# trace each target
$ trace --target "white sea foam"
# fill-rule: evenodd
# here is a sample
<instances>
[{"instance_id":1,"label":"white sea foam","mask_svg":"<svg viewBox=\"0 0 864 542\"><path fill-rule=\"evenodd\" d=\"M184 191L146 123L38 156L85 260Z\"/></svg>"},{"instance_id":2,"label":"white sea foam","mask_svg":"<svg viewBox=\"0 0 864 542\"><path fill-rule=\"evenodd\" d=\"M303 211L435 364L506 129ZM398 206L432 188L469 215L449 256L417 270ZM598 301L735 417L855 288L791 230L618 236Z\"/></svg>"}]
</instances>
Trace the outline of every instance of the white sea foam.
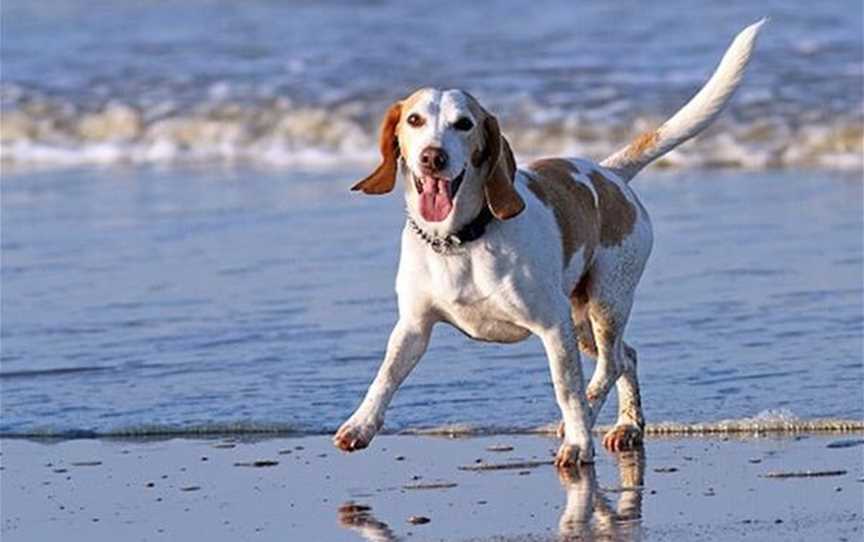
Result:
<instances>
[{"instance_id":1,"label":"white sea foam","mask_svg":"<svg viewBox=\"0 0 864 542\"><path fill-rule=\"evenodd\" d=\"M669 421L646 424L645 435L656 436L754 435L809 433L864 433L864 420L833 418L801 419L787 409L763 411L752 417L701 422L685 422ZM146 424L102 430L74 429L32 428L22 432L8 431L0 433L0 437L41 438L159 437L229 435L241 436L272 435L287 436L324 435L333 433L336 428L324 427L299 427L288 424L250 421L240 421L199 425L160 425ZM449 437L453 438L488 435L523 434L557 434L558 422L532 427L508 426L487 426L468 424L451 424L428 427L411 427L384 431L385 434L405 434ZM598 426L593 431L598 434L605 433L612 426Z\"/></svg>"},{"instance_id":2,"label":"white sea foam","mask_svg":"<svg viewBox=\"0 0 864 542\"><path fill-rule=\"evenodd\" d=\"M240 104L215 101L181 109L161 101L146 109L112 100L96 111L82 111L71 103L29 100L24 105L3 111L0 121L0 157L6 166L71 166L91 164L251 163L278 166L318 166L375 160L376 132L375 106L360 102L350 102L335 108L292 105L288 100L273 100L266 104ZM851 170L862 169L862 122L841 117L804 123L780 117L768 117L747 121L725 118L706 134L663 158L658 165L676 168L722 167L753 169L792 167L810 167ZM627 117L624 104L600 115L595 110L579 114L523 102L510 114L502 112L505 132L521 159L549 155L576 155L600 159L639 132L657 125L656 116Z\"/></svg>"},{"instance_id":3,"label":"white sea foam","mask_svg":"<svg viewBox=\"0 0 864 542\"><path fill-rule=\"evenodd\" d=\"M864 420L833 418L801 419L787 409L764 410L752 417L701 422L686 422L668 421L646 424L645 433L650 436L723 435L735 434L742 435L750 434L755 435L818 432L839 433L864 431ZM429 435L437 435L455 437L494 434L556 434L558 427L558 421L537 427L485 427L462 424L452 424L426 428L406 429L402 433ZM595 433L602 434L609 430L612 426L600 426L595 428Z\"/></svg>"}]
</instances>

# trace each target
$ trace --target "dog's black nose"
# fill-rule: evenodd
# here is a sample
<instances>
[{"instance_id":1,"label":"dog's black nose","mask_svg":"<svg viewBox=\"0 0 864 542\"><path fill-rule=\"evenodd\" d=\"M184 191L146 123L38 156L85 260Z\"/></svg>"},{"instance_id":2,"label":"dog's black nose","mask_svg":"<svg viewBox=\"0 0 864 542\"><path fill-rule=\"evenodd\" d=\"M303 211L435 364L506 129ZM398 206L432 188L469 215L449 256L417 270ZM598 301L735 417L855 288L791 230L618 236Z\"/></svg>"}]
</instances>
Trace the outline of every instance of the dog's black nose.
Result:
<instances>
[{"instance_id":1,"label":"dog's black nose","mask_svg":"<svg viewBox=\"0 0 864 542\"><path fill-rule=\"evenodd\" d=\"M420 164L424 171L430 173L436 173L446 168L448 163L448 157L444 149L437 147L427 147L421 152L420 159Z\"/></svg>"}]
</instances>

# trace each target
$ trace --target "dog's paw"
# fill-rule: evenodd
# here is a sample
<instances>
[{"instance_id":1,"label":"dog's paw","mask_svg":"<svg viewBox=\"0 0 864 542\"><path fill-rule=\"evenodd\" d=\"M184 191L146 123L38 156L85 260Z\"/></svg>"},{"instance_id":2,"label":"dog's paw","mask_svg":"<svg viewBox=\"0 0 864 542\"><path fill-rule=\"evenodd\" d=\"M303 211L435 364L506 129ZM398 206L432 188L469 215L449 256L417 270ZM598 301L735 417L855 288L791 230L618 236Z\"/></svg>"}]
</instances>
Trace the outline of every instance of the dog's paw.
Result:
<instances>
[{"instance_id":1,"label":"dog's paw","mask_svg":"<svg viewBox=\"0 0 864 542\"><path fill-rule=\"evenodd\" d=\"M635 424L626 423L624 424L618 424L606 433L603 440L603 444L606 449L613 452L629 451L637 448L641 446L643 441L643 431Z\"/></svg>"},{"instance_id":2,"label":"dog's paw","mask_svg":"<svg viewBox=\"0 0 864 542\"><path fill-rule=\"evenodd\" d=\"M593 446L590 444L581 447L573 444L562 443L557 453L553 464L560 469L565 469L575 467L581 464L589 464L594 462L594 455Z\"/></svg>"},{"instance_id":3,"label":"dog's paw","mask_svg":"<svg viewBox=\"0 0 864 542\"><path fill-rule=\"evenodd\" d=\"M349 420L342 425L333 437L332 441L335 446L343 451L350 452L366 448L369 444L379 428L374 425L356 423Z\"/></svg>"}]
</instances>

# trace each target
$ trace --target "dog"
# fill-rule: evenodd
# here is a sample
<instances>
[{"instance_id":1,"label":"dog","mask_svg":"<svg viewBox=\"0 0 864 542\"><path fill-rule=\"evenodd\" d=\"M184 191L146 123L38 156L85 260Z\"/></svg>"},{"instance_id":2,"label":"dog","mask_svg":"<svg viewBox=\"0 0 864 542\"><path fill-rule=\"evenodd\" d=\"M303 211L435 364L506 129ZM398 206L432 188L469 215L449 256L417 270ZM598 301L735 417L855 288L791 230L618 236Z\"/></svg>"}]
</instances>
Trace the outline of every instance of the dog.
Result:
<instances>
[{"instance_id":1,"label":"dog","mask_svg":"<svg viewBox=\"0 0 864 542\"><path fill-rule=\"evenodd\" d=\"M401 238L401 256L396 281L399 317L388 341L385 359L358 408L333 436L334 445L347 452L365 448L383 425L385 411L395 392L423 356L435 323L448 323L475 340L512 343L537 334L547 354L556 401L562 413L561 444L554 461L558 468L594 461L591 430L613 384L619 393L617 424L604 436L604 446L612 451L631 449L642 444L644 424L636 367L637 351L623 340L637 285L653 246L651 219L628 182L646 165L702 131L717 117L740 83L765 18L738 33L708 82L683 108L655 130L643 134L598 164L584 159L545 158L520 169L495 117L467 91L423 88L389 107L381 124L379 145L382 162L370 175L351 188L367 194L385 194L393 190L398 176L403 180L408 216ZM596 370L585 388L579 351L597 360Z\"/></svg>"}]
</instances>

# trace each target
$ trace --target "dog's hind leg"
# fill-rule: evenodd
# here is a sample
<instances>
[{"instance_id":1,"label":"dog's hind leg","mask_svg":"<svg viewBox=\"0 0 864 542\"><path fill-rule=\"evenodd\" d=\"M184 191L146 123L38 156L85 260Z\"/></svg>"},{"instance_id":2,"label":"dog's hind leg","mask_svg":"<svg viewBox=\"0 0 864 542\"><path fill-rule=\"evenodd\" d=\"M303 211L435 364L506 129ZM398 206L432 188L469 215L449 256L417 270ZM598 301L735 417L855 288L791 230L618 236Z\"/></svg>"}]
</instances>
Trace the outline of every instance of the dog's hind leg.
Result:
<instances>
[{"instance_id":1,"label":"dog's hind leg","mask_svg":"<svg viewBox=\"0 0 864 542\"><path fill-rule=\"evenodd\" d=\"M612 386L617 380L624 365L624 347L622 336L632 304L632 291L639 276L631 279L615 258L600 258L592 269L585 274L570 294L570 309L580 349L584 353L598 361L586 392L591 410L591 425L593 426Z\"/></svg>"},{"instance_id":2,"label":"dog's hind leg","mask_svg":"<svg viewBox=\"0 0 864 542\"><path fill-rule=\"evenodd\" d=\"M621 449L621 443L641 441L641 409L636 378L636 361L635 350L628 346L623 339L633 304L636 287L644 270L652 245L652 237L647 216L640 204L638 212L646 218L634 230L633 234L619 245L606 247L599 252L590 271L591 277L587 291L587 311L597 348L597 366L586 390L592 414L592 428L597 419L612 385L617 383L620 397L618 423L608 438L604 439L604 446L614 445L615 450Z\"/></svg>"},{"instance_id":3,"label":"dog's hind leg","mask_svg":"<svg viewBox=\"0 0 864 542\"><path fill-rule=\"evenodd\" d=\"M600 358L592 320L589 316L589 309L588 288L590 284L590 274L585 277L570 295L571 311L580 352L594 360L598 364L588 389L588 397L592 404L592 415L591 420L593 425L605 400L612 386L620 377L619 363L614 362L614 357L609 352L613 346L605 346L606 357ZM598 318L595 303L595 320L601 321L601 330L608 330L614 326L605 318ZM563 419L558 428L557 432L559 439L564 437L564 424ZM625 350L631 348L625 344Z\"/></svg>"},{"instance_id":4,"label":"dog's hind leg","mask_svg":"<svg viewBox=\"0 0 864 542\"><path fill-rule=\"evenodd\" d=\"M625 343L624 348L625 352L624 361L616 386L618 397L618 417L615 427L604 436L603 443L606 448L612 451L622 451L636 448L642 444L644 428L644 418L642 410L637 371L637 351Z\"/></svg>"},{"instance_id":5,"label":"dog's hind leg","mask_svg":"<svg viewBox=\"0 0 864 542\"><path fill-rule=\"evenodd\" d=\"M616 384L618 395L618 417L615 426L604 436L603 445L611 451L629 450L641 445L644 425L637 374L637 352L623 340L623 335L632 305L632 295L620 296L614 303L604 302L593 298L589 304L589 313L598 351L597 366L586 391L591 409L593 427L611 388L612 384Z\"/></svg>"},{"instance_id":6,"label":"dog's hind leg","mask_svg":"<svg viewBox=\"0 0 864 542\"><path fill-rule=\"evenodd\" d=\"M642 436L644 429L644 422L637 373L637 351L624 341L625 356L616 383L618 398L618 417L615 427L604 436L603 445L608 449L614 451L623 451L637 448L642 442ZM597 351L589 321L582 325L576 324L576 330L579 337L580 350L585 354L596 359ZM562 419L557 428L557 437L564 438L564 423ZM596 421L597 412L591 412Z\"/></svg>"},{"instance_id":7,"label":"dog's hind leg","mask_svg":"<svg viewBox=\"0 0 864 542\"><path fill-rule=\"evenodd\" d=\"M604 447L613 451L629 449L641 444L644 423L636 371L636 351L622 339L630 316L635 290L647 257L647 251L632 250L630 258L599 258L592 272L593 279L588 290L587 311L597 348L597 366L585 392L591 407L592 428L613 384L616 384L619 396L618 417L615 427L604 437Z\"/></svg>"},{"instance_id":8,"label":"dog's hind leg","mask_svg":"<svg viewBox=\"0 0 864 542\"><path fill-rule=\"evenodd\" d=\"M597 352L597 363L594 372L586 389L586 393L591 409L592 428L597 419L611 388L618 379L624 364L623 359L624 346L622 336L629 312L630 303L623 307L619 304L606 303L600 300L592 299L589 303L589 315Z\"/></svg>"}]
</instances>

